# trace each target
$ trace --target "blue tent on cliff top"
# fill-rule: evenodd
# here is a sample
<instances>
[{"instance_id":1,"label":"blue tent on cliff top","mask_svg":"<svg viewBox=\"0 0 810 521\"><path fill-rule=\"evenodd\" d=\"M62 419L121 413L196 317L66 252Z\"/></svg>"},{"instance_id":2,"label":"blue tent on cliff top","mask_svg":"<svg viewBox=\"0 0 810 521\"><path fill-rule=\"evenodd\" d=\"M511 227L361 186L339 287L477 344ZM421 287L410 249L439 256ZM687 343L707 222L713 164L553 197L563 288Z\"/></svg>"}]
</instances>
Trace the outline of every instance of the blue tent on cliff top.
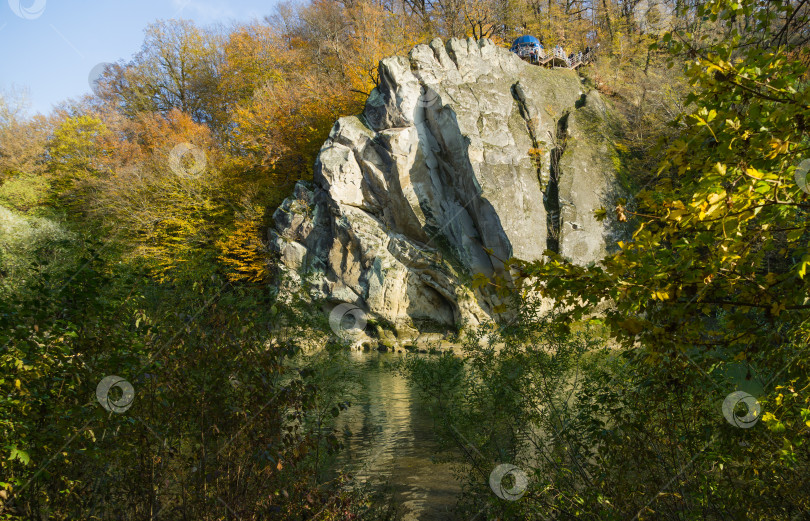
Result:
<instances>
[{"instance_id":1,"label":"blue tent on cliff top","mask_svg":"<svg viewBox=\"0 0 810 521\"><path fill-rule=\"evenodd\" d=\"M543 47L539 40L533 36L529 35L524 35L514 40L510 50L522 58L529 58L532 62L536 62L541 56L543 52Z\"/></svg>"},{"instance_id":2,"label":"blue tent on cliff top","mask_svg":"<svg viewBox=\"0 0 810 521\"><path fill-rule=\"evenodd\" d=\"M533 36L529 35L524 35L514 40L510 50L514 52L521 47L540 47L541 45L539 40Z\"/></svg>"}]
</instances>

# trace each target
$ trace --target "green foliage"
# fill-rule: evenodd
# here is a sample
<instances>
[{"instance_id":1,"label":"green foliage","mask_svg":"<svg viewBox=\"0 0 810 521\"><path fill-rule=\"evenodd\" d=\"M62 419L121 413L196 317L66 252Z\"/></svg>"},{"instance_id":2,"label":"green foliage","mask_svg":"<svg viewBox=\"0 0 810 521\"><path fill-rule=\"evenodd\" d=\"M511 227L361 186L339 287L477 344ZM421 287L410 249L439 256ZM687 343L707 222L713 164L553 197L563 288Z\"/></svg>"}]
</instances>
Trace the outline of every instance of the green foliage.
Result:
<instances>
[{"instance_id":1,"label":"green foliage","mask_svg":"<svg viewBox=\"0 0 810 521\"><path fill-rule=\"evenodd\" d=\"M50 193L48 180L44 176L22 175L17 177L6 180L0 187L0 205L23 212L27 212L43 205L46 201Z\"/></svg>"},{"instance_id":2,"label":"green foliage","mask_svg":"<svg viewBox=\"0 0 810 521\"><path fill-rule=\"evenodd\" d=\"M647 506L636 504L641 514L656 518L674 517L679 509L714 518L715 509L748 519L788 519L807 508L805 498L793 491L807 486L804 476L810 463L806 440L809 430L806 422L808 318L808 212L810 201L803 158L809 141L805 121L810 115L805 46L798 35L809 14L789 4L716 0L683 13L713 23L716 30L697 35L682 30L665 34L653 48L666 48L674 60L683 58L684 74L692 86L685 112L671 122L676 131L655 174L644 176L632 201L619 201L612 213L635 228L631 240L619 243L621 250L590 267L574 266L552 252L540 262L507 262L523 275L517 286L557 300L562 328L602 310L613 339L628 352L631 373L620 378L638 387L637 399L670 408L678 406L663 397L671 383L684 392L679 397L691 412L715 413L707 396L719 402L736 388L716 381L715 372L733 362L744 364L768 376L758 397L766 420L738 437L758 450L739 450L717 423L700 416L679 419L668 438L662 419L636 412L636 432L666 447L674 462L692 461L701 471L668 474L681 489L667 492ZM651 454L648 462L640 444L636 453L624 455L650 474L635 473L637 484L662 483ZM623 516L632 512L622 508L643 489L626 490L627 497L609 499ZM583 498L581 503L595 509L608 495L600 491L601 497ZM608 459L602 473L617 473L622 460ZM727 479L752 493L747 498L724 486ZM514 288L506 281L494 281L504 295ZM701 387L713 382L717 391L701 395ZM605 219L609 210L601 209L595 215ZM592 485L582 483L583 490L592 491ZM694 451L705 440L707 449Z\"/></svg>"},{"instance_id":3,"label":"green foliage","mask_svg":"<svg viewBox=\"0 0 810 521\"><path fill-rule=\"evenodd\" d=\"M429 358L409 357L401 367L416 388L428 397L446 459L459 464L459 475L467 483L460 513L469 517L483 511L488 518L511 519L795 519L810 506L806 497L807 477L800 472L801 456L797 446L774 437L787 430L767 415L761 419L764 424L746 430L730 425L720 409L727 392L760 389L775 375L759 372L754 368L768 363L764 358L742 363L716 353L709 357L696 348L689 351L690 361L663 359L651 360L645 348L621 350L597 342L599 324L581 324L575 334L560 332L558 314L540 316L538 302L525 301L517 320L493 330L488 329L465 345L465 360L447 354ZM488 477L499 463L513 463L527 474L529 481L525 494L517 501L502 500L492 493ZM807 404L793 387L782 389L781 407L807 416ZM706 373L700 367L708 362L714 364Z\"/></svg>"},{"instance_id":4,"label":"green foliage","mask_svg":"<svg viewBox=\"0 0 810 521\"><path fill-rule=\"evenodd\" d=\"M70 270L53 277L42 274L27 291L4 296L0 305L0 436L4 440L0 465L7 502L0 507L11 519L106 519L114 512L131 519L159 511L196 518L208 516L225 519L232 510L244 519L299 519L321 510L328 518L369 509L345 489L345 477L325 482L319 478L324 462L340 446L328 427L335 414L346 408L343 374L330 374L331 366L300 359L302 348L321 336L307 311L275 303L273 295L260 286L235 286L216 276L186 284L158 282L118 261L120 246L75 240L71 245L77 258ZM104 411L94 395L100 379L115 374L133 384L135 395L131 408L121 413ZM298 319L283 322L283 334L278 328L281 315Z\"/></svg>"},{"instance_id":5,"label":"green foliage","mask_svg":"<svg viewBox=\"0 0 810 521\"><path fill-rule=\"evenodd\" d=\"M71 246L73 234L66 229L64 225L47 218L27 216L0 206L0 297L4 298L25 293L45 279L62 275L74 267L75 258Z\"/></svg>"},{"instance_id":6,"label":"green foliage","mask_svg":"<svg viewBox=\"0 0 810 521\"><path fill-rule=\"evenodd\" d=\"M577 3L341 4L322 2L278 9L274 18L226 30L201 29L183 20L150 25L140 54L105 71L96 97L46 117L24 118L24 103L0 97L0 392L0 515L14 519L134 519L138 518L347 519L392 515L347 488L348 477L326 472L339 448L332 421L345 409L354 379L334 347L310 357L303 348L323 344L328 325L311 300L280 301L266 285L269 264L261 231L293 181L310 176L315 155L337 116L357 112L378 80L377 61L435 35L512 37L511 31L541 30L548 46L562 40L581 48L594 30L604 46L598 62L585 75L623 115L618 162L635 197L596 214L603 219L613 212L635 232L618 253L591 267L573 266L551 251L541 262L505 261L522 279L496 278L496 293L503 299L532 289L558 301L556 314L540 318L536 301L494 308L509 323L469 339L466 362L447 354L434 359L408 357L402 368L431 400L441 436L472 481L463 508L504 518L679 519L791 519L806 513L810 397L807 361L808 195L801 162L808 149L807 12L796 2L715 0L688 6L661 37L661 13L640 13L641 5L604 1L590 20ZM728 424L719 411L725 393L748 387L757 374L762 422L745 432ZM492 496L486 481L495 463L513 461L530 473L531 485L523 501L505 503ZM118 375L134 385L136 402L122 414L106 412L95 399L96 384L106 375ZM194 146L205 156L205 168L189 176L190 158L172 156L179 147ZM683 70L663 71L664 58L684 64ZM656 138L667 143L659 165ZM474 288L494 282L478 275ZM590 320L597 312L605 315L597 327ZM682 100L683 80L693 92Z\"/></svg>"}]
</instances>

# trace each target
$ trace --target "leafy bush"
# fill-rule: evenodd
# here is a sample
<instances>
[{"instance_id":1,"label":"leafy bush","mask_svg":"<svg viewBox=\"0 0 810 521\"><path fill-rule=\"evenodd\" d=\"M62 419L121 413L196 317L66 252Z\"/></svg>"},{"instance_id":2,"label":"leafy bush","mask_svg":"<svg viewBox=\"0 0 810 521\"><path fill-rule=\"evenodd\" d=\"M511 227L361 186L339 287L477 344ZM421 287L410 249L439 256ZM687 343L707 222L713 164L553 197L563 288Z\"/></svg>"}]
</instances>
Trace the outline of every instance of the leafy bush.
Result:
<instances>
[{"instance_id":1,"label":"leafy bush","mask_svg":"<svg viewBox=\"0 0 810 521\"><path fill-rule=\"evenodd\" d=\"M45 203L49 192L49 185L47 180L44 176L38 175L24 175L6 180L0 187L0 205L22 212L27 212Z\"/></svg>"},{"instance_id":2,"label":"leafy bush","mask_svg":"<svg viewBox=\"0 0 810 521\"><path fill-rule=\"evenodd\" d=\"M35 283L37 278L54 276L72 268L74 260L71 244L75 236L61 224L47 218L27 216L0 205L0 295L6 297L11 294L22 292Z\"/></svg>"},{"instance_id":3,"label":"leafy bush","mask_svg":"<svg viewBox=\"0 0 810 521\"><path fill-rule=\"evenodd\" d=\"M723 401L732 391L747 390L758 394L763 411L771 404L763 393L764 384L777 377L776 368L756 370L754 366L769 367L766 359L742 363L721 352L706 353L692 349L688 362L679 357L657 357L640 348L622 349L606 346L592 326L580 327L578 333L569 333L554 314L538 317L538 306L526 302L521 319L473 339L465 347L466 360L447 354L429 359L410 357L400 367L416 388L431 400L438 434L448 452L446 458L457 463L468 487L460 511L467 516L480 512L502 519L796 519L810 507L807 496L809 459L802 440L780 440L764 424L745 429L732 425L723 414ZM500 500L490 489L489 476L500 463L514 464L528 475L528 489L519 501ZM785 384L781 406L799 412L807 404ZM699 368L708 365L713 368L707 373Z\"/></svg>"}]
</instances>

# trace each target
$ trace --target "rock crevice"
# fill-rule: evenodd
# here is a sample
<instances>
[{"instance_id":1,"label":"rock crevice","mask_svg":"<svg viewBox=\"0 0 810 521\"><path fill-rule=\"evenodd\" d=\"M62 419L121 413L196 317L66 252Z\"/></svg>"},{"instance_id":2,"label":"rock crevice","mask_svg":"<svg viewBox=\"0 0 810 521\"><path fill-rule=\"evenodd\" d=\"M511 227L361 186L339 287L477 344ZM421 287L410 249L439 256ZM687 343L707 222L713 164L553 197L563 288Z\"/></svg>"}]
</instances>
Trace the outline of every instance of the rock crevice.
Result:
<instances>
[{"instance_id":1,"label":"rock crevice","mask_svg":"<svg viewBox=\"0 0 810 521\"><path fill-rule=\"evenodd\" d=\"M560 253L560 239L561 235L560 226L561 209L560 200L559 181L562 175L560 171L560 161L565 151L567 136L568 113L566 113L558 120L554 142L550 155L549 175L546 189L544 193L544 203L547 214L547 243L548 249L556 253Z\"/></svg>"}]
</instances>

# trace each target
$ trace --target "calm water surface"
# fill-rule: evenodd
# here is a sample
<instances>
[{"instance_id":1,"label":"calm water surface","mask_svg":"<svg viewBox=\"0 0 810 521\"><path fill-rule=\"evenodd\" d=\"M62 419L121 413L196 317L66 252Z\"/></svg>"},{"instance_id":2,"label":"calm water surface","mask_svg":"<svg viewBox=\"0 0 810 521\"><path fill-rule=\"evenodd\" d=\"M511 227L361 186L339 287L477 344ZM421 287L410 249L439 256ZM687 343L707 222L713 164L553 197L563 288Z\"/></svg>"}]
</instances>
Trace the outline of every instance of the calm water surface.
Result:
<instances>
[{"instance_id":1,"label":"calm water surface","mask_svg":"<svg viewBox=\"0 0 810 521\"><path fill-rule=\"evenodd\" d=\"M395 362L402 355L374 353L352 352L349 356L365 386L352 401L353 405L338 418L337 429L342 432L345 448L337 463L353 474L357 480L376 487L388 484L392 490L395 502L408 512L403 519L424 521L453 519L450 513L460 490L459 484L452 474L450 465L434 463L431 458L437 454L438 447L432 433L432 421L426 408L420 401L416 393L410 389L405 379L385 367L387 363Z\"/></svg>"}]
</instances>

